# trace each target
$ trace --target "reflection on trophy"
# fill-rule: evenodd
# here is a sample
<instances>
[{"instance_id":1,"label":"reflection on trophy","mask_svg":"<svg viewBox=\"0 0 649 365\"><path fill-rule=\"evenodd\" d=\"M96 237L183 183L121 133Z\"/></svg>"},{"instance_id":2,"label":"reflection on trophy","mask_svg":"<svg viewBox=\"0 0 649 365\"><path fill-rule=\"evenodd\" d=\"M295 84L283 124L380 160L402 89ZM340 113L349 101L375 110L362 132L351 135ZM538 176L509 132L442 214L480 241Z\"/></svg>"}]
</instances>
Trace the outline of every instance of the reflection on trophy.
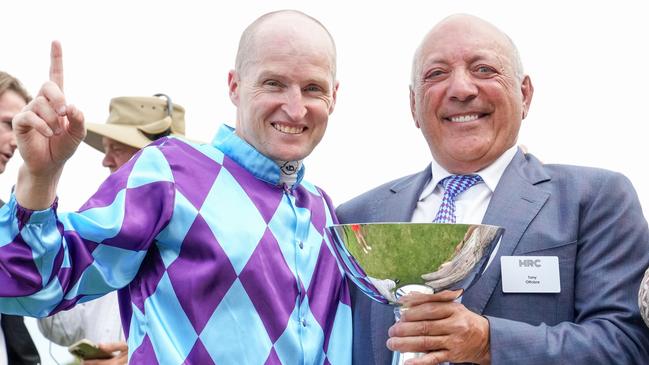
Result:
<instances>
[{"instance_id":1,"label":"reflection on trophy","mask_svg":"<svg viewBox=\"0 0 649 365\"><path fill-rule=\"evenodd\" d=\"M369 223L336 225L327 228L331 231L337 256L349 277L366 295L378 302L395 306L395 314L398 318L400 313L398 300L401 296L412 292L431 293L447 289L466 289L478 279L488 263L488 259L496 244L504 232L503 228L485 225L422 223ZM406 359L419 356L416 354L403 354L395 353L393 364L402 364Z\"/></svg>"},{"instance_id":2,"label":"reflection on trophy","mask_svg":"<svg viewBox=\"0 0 649 365\"><path fill-rule=\"evenodd\" d=\"M646 325L649 326L649 267L645 272L644 276L641 282L638 298L638 303L640 310L641 315Z\"/></svg>"}]
</instances>

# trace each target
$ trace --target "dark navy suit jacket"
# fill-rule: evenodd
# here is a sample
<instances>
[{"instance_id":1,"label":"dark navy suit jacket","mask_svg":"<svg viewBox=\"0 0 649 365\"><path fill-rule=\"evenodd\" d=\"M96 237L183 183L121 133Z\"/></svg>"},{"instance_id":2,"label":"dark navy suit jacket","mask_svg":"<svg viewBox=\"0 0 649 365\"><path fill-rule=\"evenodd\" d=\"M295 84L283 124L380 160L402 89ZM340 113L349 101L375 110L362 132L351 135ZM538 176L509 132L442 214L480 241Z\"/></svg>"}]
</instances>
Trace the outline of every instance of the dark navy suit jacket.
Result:
<instances>
[{"instance_id":1,"label":"dark navy suit jacket","mask_svg":"<svg viewBox=\"0 0 649 365\"><path fill-rule=\"evenodd\" d=\"M492 364L649 364L649 329L642 323L637 303L637 295L643 272L649 265L649 231L636 194L630 182L621 174L599 169L560 165L544 165L533 156L519 151L503 174L491 200L482 223L502 226L506 230L494 260L478 281L465 292L462 303L470 310L486 316L490 324L490 345ZM341 205L336 212L341 223L409 221L422 190L430 178L430 166L422 172L387 183ZM353 287L352 297L354 328L353 364L390 364L391 354L385 346L388 327L394 322L391 308L371 301ZM554 294L502 293L500 256L557 256L559 260L561 292Z\"/></svg>"}]
</instances>

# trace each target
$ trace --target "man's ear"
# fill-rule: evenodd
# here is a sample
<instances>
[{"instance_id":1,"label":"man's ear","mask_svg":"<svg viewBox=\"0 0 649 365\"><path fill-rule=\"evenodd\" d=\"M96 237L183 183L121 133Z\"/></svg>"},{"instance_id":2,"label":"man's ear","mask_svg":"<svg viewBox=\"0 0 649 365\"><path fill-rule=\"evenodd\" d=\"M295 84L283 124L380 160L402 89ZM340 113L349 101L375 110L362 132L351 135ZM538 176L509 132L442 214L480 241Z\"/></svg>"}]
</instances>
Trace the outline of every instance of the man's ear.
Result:
<instances>
[{"instance_id":1,"label":"man's ear","mask_svg":"<svg viewBox=\"0 0 649 365\"><path fill-rule=\"evenodd\" d=\"M234 70L230 70L228 74L228 83L229 95L231 100L235 106L239 107L239 95L238 90L240 81L238 73Z\"/></svg>"},{"instance_id":2,"label":"man's ear","mask_svg":"<svg viewBox=\"0 0 649 365\"><path fill-rule=\"evenodd\" d=\"M420 128L416 115L416 102L414 92L412 86L410 86L409 89L410 103L411 113L414 121L417 128Z\"/></svg>"},{"instance_id":3,"label":"man's ear","mask_svg":"<svg viewBox=\"0 0 649 365\"><path fill-rule=\"evenodd\" d=\"M334 82L334 83L332 95L332 101L329 107L329 114L333 113L334 108L336 103L337 97L337 92L339 87L339 83L336 79Z\"/></svg>"},{"instance_id":4,"label":"man's ear","mask_svg":"<svg viewBox=\"0 0 649 365\"><path fill-rule=\"evenodd\" d=\"M522 99L523 104L522 109L522 119L525 119L529 111L533 95L534 89L532 84L531 79L527 74L523 80L521 84L521 90L523 101Z\"/></svg>"}]
</instances>

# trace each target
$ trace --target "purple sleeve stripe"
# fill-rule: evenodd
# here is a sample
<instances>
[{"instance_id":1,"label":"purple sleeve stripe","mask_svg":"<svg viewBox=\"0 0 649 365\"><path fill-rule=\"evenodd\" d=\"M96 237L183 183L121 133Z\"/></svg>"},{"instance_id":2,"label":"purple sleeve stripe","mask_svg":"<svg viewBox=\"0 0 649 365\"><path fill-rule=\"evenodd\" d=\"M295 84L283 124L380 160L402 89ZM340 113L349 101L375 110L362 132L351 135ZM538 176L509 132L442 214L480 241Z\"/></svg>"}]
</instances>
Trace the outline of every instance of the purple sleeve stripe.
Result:
<instances>
[{"instance_id":1,"label":"purple sleeve stripe","mask_svg":"<svg viewBox=\"0 0 649 365\"><path fill-rule=\"evenodd\" d=\"M11 243L0 247L0 284L0 296L7 297L12 297L27 296L33 294L42 288L42 277L33 259L32 250L23 239L22 235L19 234Z\"/></svg>"},{"instance_id":2,"label":"purple sleeve stripe","mask_svg":"<svg viewBox=\"0 0 649 365\"><path fill-rule=\"evenodd\" d=\"M105 244L130 250L140 251L147 250L158 234L164 229L171 219L175 200L175 193L174 184L170 182L156 182L134 188L126 189L124 208L124 216L120 232L114 237L101 242Z\"/></svg>"},{"instance_id":3,"label":"purple sleeve stripe","mask_svg":"<svg viewBox=\"0 0 649 365\"><path fill-rule=\"evenodd\" d=\"M114 214L95 214L91 220L87 216L77 220L57 219L56 200L50 209L43 211L32 211L15 204L15 213L11 216L20 232L13 240L0 248L0 295L8 297L18 297L14 303L7 302L10 307L19 301L32 311L60 310L71 306L84 296L71 292L79 288L94 289L86 292L94 295L104 293L98 289L110 290L111 284L102 279L115 277L116 272L108 272L114 269L113 265L93 265L97 260L93 254L97 247L111 247L125 254L131 251L137 256L146 250L171 219L174 205L175 185L164 176L156 180L166 163L164 158L154 158L142 164L136 163L137 158L132 160L121 170L106 180L99 190L80 210L84 211L91 208L108 209L124 209ZM117 235L97 243L84 237L95 236L105 228L115 224L115 217L123 217ZM151 178L152 182L131 188L127 187L130 179L138 176ZM126 267L127 271L137 272L142 258L132 261L132 267ZM102 260L110 262L119 258L108 250L103 250L107 252ZM48 296L47 310L36 302L44 295ZM122 190L124 202L113 204ZM90 266L94 267L92 275L84 275ZM68 213L65 217L78 215L81 213ZM107 270L104 275L96 269ZM55 287L58 294L52 296Z\"/></svg>"}]
</instances>

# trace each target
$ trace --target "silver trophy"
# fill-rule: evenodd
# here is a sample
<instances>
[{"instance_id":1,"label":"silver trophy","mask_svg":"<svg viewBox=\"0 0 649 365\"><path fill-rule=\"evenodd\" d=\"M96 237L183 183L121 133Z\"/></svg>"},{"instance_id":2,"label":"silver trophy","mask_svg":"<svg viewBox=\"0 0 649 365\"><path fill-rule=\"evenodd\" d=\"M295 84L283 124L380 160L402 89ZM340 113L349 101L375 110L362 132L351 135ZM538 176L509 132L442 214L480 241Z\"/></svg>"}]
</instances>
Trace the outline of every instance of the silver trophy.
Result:
<instances>
[{"instance_id":1,"label":"silver trophy","mask_svg":"<svg viewBox=\"0 0 649 365\"><path fill-rule=\"evenodd\" d=\"M335 225L328 228L332 234L337 255L350 279L367 295L375 301L395 307L395 317L399 320L400 310L398 300L402 296L412 292L432 293L448 289L466 289L479 279L481 273L485 269L492 251L504 232L504 228L487 225L447 224L429 223L368 223ZM407 359L420 356L423 354L394 352L393 365L403 364Z\"/></svg>"},{"instance_id":2,"label":"silver trophy","mask_svg":"<svg viewBox=\"0 0 649 365\"><path fill-rule=\"evenodd\" d=\"M646 325L649 326L649 267L645 272L644 276L641 282L639 291L638 300L638 304L640 311L642 317Z\"/></svg>"}]
</instances>

